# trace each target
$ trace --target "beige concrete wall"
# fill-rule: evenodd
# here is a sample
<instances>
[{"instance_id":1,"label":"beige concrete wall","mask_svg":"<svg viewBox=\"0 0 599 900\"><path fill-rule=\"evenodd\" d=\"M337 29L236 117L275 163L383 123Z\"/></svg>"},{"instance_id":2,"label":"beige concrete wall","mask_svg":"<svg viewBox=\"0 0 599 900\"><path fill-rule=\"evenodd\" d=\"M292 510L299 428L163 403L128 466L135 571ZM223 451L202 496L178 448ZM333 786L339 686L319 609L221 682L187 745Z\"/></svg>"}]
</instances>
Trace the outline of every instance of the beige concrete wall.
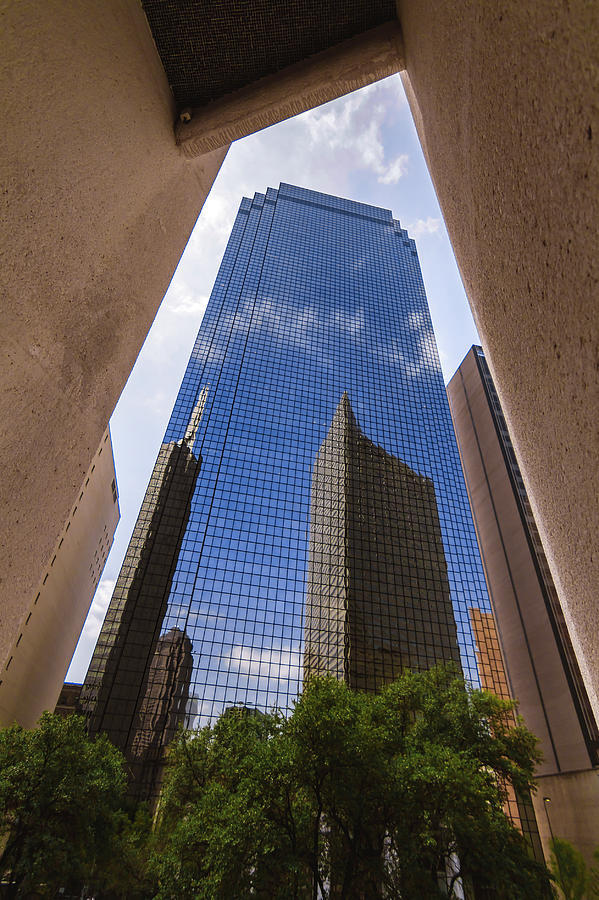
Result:
<instances>
[{"instance_id":1,"label":"beige concrete wall","mask_svg":"<svg viewBox=\"0 0 599 900\"><path fill-rule=\"evenodd\" d=\"M599 415L599 152L599 5L585 0L485 3L476 0L398 0L412 108L441 206L483 344L508 421L554 577L596 709L599 692L599 642L595 641L598 612L599 556L596 545L599 522Z\"/></svg>"},{"instance_id":2,"label":"beige concrete wall","mask_svg":"<svg viewBox=\"0 0 599 900\"><path fill-rule=\"evenodd\" d=\"M519 711L528 727L539 737L543 759L535 772L540 784L533 802L545 858L549 860L550 820L554 835L570 840L583 851L591 863L593 849L599 845L599 770L593 770L551 625L481 377L472 348L447 386L447 391L490 595L499 627L513 694L519 702ZM543 797L551 798L547 805Z\"/></svg>"},{"instance_id":3,"label":"beige concrete wall","mask_svg":"<svg viewBox=\"0 0 599 900\"><path fill-rule=\"evenodd\" d=\"M545 857L549 861L550 856L549 842L551 837L550 825L554 836L568 840L578 848L584 855L588 865L597 865L592 854L599 844L599 773L595 770L539 777L537 791L532 798ZM544 798L550 798L547 803Z\"/></svg>"},{"instance_id":4,"label":"beige concrete wall","mask_svg":"<svg viewBox=\"0 0 599 900\"><path fill-rule=\"evenodd\" d=\"M0 180L3 186L0 244L1 287L0 356L3 361L0 391L0 420L3 431L0 452L1 583L0 588L0 666L14 641L21 616L68 513L226 150L220 150L194 160L185 159L174 143L172 96L138 0L24 0L1 6L0 86L4 122L0 137Z\"/></svg>"},{"instance_id":5,"label":"beige concrete wall","mask_svg":"<svg viewBox=\"0 0 599 900\"><path fill-rule=\"evenodd\" d=\"M0 673L0 727L17 722L25 727L33 727L44 710L54 710L77 642L108 555L119 518L115 471L109 430L107 429L82 483L74 505L45 566L36 589L30 597L18 626L18 633Z\"/></svg>"},{"instance_id":6,"label":"beige concrete wall","mask_svg":"<svg viewBox=\"0 0 599 900\"><path fill-rule=\"evenodd\" d=\"M501 637L512 694L519 701L519 711L529 729L539 738L543 755L537 774L554 774L560 771L584 770L590 767L591 761L547 608L546 601L535 565L476 360L475 351L471 349L448 385L447 391L490 597Z\"/></svg>"}]
</instances>

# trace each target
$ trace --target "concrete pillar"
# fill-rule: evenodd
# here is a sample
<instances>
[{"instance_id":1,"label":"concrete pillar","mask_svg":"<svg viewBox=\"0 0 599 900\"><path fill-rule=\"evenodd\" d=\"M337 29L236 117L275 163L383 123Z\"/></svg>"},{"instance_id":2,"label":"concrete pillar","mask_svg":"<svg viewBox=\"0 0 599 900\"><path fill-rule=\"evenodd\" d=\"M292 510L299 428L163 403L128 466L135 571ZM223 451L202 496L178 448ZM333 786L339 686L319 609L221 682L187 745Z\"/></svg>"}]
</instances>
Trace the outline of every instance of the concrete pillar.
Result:
<instances>
[{"instance_id":1,"label":"concrete pillar","mask_svg":"<svg viewBox=\"0 0 599 900\"><path fill-rule=\"evenodd\" d=\"M3 44L0 65L3 118L0 179L3 186L1 247L2 289L0 420L3 432L0 450L0 543L2 547L0 597L0 671L41 572L73 504L82 481L227 148L190 160L176 147L173 130L175 112L170 90L138 0L44 0L24 0L3 6L0 21Z\"/></svg>"},{"instance_id":2,"label":"concrete pillar","mask_svg":"<svg viewBox=\"0 0 599 900\"><path fill-rule=\"evenodd\" d=\"M599 219L599 5L584 0L484 3L474 0L398 0L407 71L405 80L419 133L481 338L506 415L553 574L595 708L599 693L599 644L596 639L599 601L599 554L596 547L599 528L599 246L597 226Z\"/></svg>"}]
</instances>

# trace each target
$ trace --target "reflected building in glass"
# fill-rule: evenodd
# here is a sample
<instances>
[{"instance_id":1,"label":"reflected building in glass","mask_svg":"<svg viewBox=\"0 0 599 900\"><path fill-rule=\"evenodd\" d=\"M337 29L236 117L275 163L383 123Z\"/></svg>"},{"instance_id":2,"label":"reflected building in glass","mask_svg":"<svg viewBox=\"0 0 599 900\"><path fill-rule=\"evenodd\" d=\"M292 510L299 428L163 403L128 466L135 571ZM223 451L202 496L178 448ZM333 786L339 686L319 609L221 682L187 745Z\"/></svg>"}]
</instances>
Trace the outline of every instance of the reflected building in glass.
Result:
<instances>
[{"instance_id":1,"label":"reflected building in glass","mask_svg":"<svg viewBox=\"0 0 599 900\"><path fill-rule=\"evenodd\" d=\"M356 690L376 691L408 669L418 672L444 662L460 662L456 627L433 482L370 441L358 426L346 391L342 397L328 433L317 454L312 476L308 573L305 625L304 680L311 675L332 674Z\"/></svg>"},{"instance_id":2,"label":"reflected building in glass","mask_svg":"<svg viewBox=\"0 0 599 900\"><path fill-rule=\"evenodd\" d=\"M289 710L309 671L331 671L358 687L375 688L397 675L404 666L422 668L444 659L458 659L468 680L480 686L477 658L498 655L497 643L481 649L484 631L472 632L473 610L491 612L414 242L389 211L284 184L242 201L84 687L82 702L94 731L103 730L133 758L151 742L156 766L176 720L203 725L231 706ZM163 659L168 644L179 657L171 665Z\"/></svg>"},{"instance_id":3,"label":"reflected building in glass","mask_svg":"<svg viewBox=\"0 0 599 900\"><path fill-rule=\"evenodd\" d=\"M190 517L192 499L201 465L201 455L192 449L208 391L200 390L182 440L162 443L81 694L78 707L88 716L92 733L107 732L114 743L126 754L132 779L133 792L143 797L155 794L166 746L175 735L188 710L193 669L192 642L183 629L175 626L165 631L161 626L167 611L173 577Z\"/></svg>"}]
</instances>

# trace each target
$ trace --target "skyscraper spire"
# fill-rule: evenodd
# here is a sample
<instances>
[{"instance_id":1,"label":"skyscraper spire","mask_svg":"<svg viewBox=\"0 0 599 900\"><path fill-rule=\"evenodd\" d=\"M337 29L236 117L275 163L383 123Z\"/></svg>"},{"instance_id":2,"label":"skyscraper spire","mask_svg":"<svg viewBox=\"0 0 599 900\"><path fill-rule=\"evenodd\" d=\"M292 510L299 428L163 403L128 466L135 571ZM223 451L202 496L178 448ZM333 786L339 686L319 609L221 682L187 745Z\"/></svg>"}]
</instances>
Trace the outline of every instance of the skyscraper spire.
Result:
<instances>
[{"instance_id":1,"label":"skyscraper spire","mask_svg":"<svg viewBox=\"0 0 599 900\"><path fill-rule=\"evenodd\" d=\"M204 410L210 385L208 384L199 390L196 402L191 414L183 440L191 449L194 443Z\"/></svg>"}]
</instances>

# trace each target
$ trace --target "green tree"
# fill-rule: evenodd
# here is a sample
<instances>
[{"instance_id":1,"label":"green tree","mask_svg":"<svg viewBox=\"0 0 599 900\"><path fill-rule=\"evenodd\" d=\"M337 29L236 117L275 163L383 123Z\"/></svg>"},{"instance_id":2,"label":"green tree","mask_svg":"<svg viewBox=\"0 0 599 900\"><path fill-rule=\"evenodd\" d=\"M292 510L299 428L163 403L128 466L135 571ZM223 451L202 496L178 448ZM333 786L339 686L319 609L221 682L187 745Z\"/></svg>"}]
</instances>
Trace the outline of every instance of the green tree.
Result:
<instances>
[{"instance_id":1,"label":"green tree","mask_svg":"<svg viewBox=\"0 0 599 900\"><path fill-rule=\"evenodd\" d=\"M288 775L283 746L284 719L277 714L265 715L242 709L231 709L221 717L214 727L204 729L195 734L182 733L170 749L170 769L159 805L153 868L160 882L159 898L241 898L259 896L286 899L305 896L298 887L309 885L309 873L293 873L298 864L293 855L293 841L285 840L278 832L278 802L283 803L284 780Z\"/></svg>"},{"instance_id":2,"label":"green tree","mask_svg":"<svg viewBox=\"0 0 599 900\"><path fill-rule=\"evenodd\" d=\"M155 883L148 867L148 858L152 841L152 816L147 804L142 803L132 809L124 809L117 812L114 819L115 828L111 839L112 853L104 859L101 866L96 868L95 874L89 886L96 896L115 898L119 900L143 900L154 895Z\"/></svg>"},{"instance_id":3,"label":"green tree","mask_svg":"<svg viewBox=\"0 0 599 900\"><path fill-rule=\"evenodd\" d=\"M596 848L593 854L594 864L589 870L587 892L589 900L599 900L599 848Z\"/></svg>"},{"instance_id":4,"label":"green tree","mask_svg":"<svg viewBox=\"0 0 599 900\"><path fill-rule=\"evenodd\" d=\"M310 680L290 717L231 709L211 728L180 736L173 747L159 814L153 865L160 887L157 897L228 898L362 898L435 898L457 895L460 886L474 885L488 897L532 900L546 897L549 883L546 870L531 858L524 840L502 812L507 783L522 793L531 789L538 755L536 740L521 724L514 724L513 705L484 692L469 690L455 670L440 668L421 674L407 674L377 695L356 693L332 678Z\"/></svg>"},{"instance_id":5,"label":"green tree","mask_svg":"<svg viewBox=\"0 0 599 900\"><path fill-rule=\"evenodd\" d=\"M550 844L551 853L550 866L556 883L561 890L565 900L583 900L589 884L589 873L582 853L567 840L556 837L551 839Z\"/></svg>"},{"instance_id":6,"label":"green tree","mask_svg":"<svg viewBox=\"0 0 599 900\"><path fill-rule=\"evenodd\" d=\"M12 895L20 895L35 891L39 895L53 895L60 886L79 888L96 873L115 850L114 841L119 829L118 809L124 794L126 782L122 754L103 736L91 741L86 732L84 720L77 716L62 717L45 712L36 729L27 730L17 725L0 730L0 818L3 850L0 859L0 871L11 884Z\"/></svg>"}]
</instances>

